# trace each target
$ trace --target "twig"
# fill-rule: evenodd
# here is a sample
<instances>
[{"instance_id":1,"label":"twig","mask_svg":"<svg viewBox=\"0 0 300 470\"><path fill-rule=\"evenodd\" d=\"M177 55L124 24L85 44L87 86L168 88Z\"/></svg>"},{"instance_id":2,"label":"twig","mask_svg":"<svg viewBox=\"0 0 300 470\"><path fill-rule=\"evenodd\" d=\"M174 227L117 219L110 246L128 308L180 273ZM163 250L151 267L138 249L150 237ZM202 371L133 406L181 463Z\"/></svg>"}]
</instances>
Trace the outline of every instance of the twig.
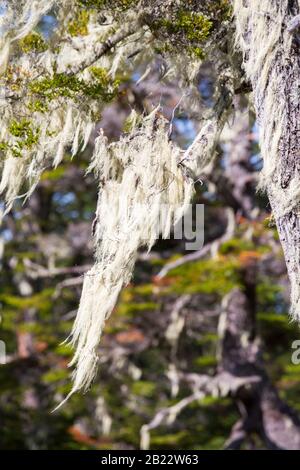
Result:
<instances>
[{"instance_id":1,"label":"twig","mask_svg":"<svg viewBox=\"0 0 300 470\"><path fill-rule=\"evenodd\" d=\"M54 294L54 298L57 298L63 288L71 287L75 287L80 285L82 284L84 280L84 276L78 276L80 277L76 277L68 279L67 279L57 284L56 287Z\"/></svg>"},{"instance_id":2,"label":"twig","mask_svg":"<svg viewBox=\"0 0 300 470\"><path fill-rule=\"evenodd\" d=\"M85 265L69 267L57 268L53 268L49 269L36 263L35 263L28 259L24 259L24 265L29 269L26 273L29 277L33 279L42 278L53 277L61 275L70 274L78 274L83 273L87 271L91 268L91 265Z\"/></svg>"},{"instance_id":3,"label":"twig","mask_svg":"<svg viewBox=\"0 0 300 470\"><path fill-rule=\"evenodd\" d=\"M103 43L96 43L93 50L93 55L86 58L80 64L75 67L73 67L66 73L71 75L76 74L82 71L93 64L104 55L107 53L119 43L128 37L136 33L140 26L140 21L139 16L136 21L132 21L128 26L120 29Z\"/></svg>"}]
</instances>

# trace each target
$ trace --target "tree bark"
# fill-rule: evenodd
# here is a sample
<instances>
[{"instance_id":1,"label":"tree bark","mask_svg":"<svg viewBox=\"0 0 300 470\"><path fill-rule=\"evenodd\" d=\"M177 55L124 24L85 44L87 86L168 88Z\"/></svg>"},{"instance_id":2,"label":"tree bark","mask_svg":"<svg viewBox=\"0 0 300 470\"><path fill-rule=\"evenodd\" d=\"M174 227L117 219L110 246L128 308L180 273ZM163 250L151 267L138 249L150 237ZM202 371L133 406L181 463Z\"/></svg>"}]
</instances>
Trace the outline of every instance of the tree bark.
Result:
<instances>
[{"instance_id":1,"label":"tree bark","mask_svg":"<svg viewBox=\"0 0 300 470\"><path fill-rule=\"evenodd\" d=\"M261 184L267 191L278 229L279 235L283 249L292 290L291 299L293 316L300 318L300 182L299 176L300 168L300 129L299 125L300 113L300 41L299 28L292 29L288 26L300 12L298 0L271 0L265 4L256 0L234 0L237 32L244 55L244 62L247 74L252 84L256 113L261 135L260 141L264 163L264 169Z\"/></svg>"},{"instance_id":2,"label":"tree bark","mask_svg":"<svg viewBox=\"0 0 300 470\"><path fill-rule=\"evenodd\" d=\"M260 436L266 448L271 449L300 450L300 420L294 411L285 403L281 400L275 388L271 382L264 365L261 342L256 334L256 325L255 278L256 268L255 259L244 268L243 281L244 287L233 289L227 297L220 330L220 351L219 374L230 373L233 378L243 377L243 379L249 378L249 383L239 388L234 395L242 418L235 424L226 445L226 449L239 449L245 443L251 442L251 437L255 434ZM254 376L258 378L257 382L252 380Z\"/></svg>"}]
</instances>

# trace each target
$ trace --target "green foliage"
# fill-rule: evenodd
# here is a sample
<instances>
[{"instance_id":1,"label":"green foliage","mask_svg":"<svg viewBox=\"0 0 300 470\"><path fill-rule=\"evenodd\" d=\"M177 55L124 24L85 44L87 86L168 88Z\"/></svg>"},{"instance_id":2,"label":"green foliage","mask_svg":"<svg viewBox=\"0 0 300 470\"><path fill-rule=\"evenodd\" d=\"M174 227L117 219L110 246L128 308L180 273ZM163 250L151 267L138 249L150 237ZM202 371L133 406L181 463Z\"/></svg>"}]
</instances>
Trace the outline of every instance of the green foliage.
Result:
<instances>
[{"instance_id":1,"label":"green foliage","mask_svg":"<svg viewBox=\"0 0 300 470\"><path fill-rule=\"evenodd\" d=\"M9 294L0 294L0 299L3 303L9 307L21 310L25 310L31 308L39 308L40 313L47 312L50 310L52 304L51 301L51 297L53 293L53 289L44 289L42 292L31 296L25 297Z\"/></svg>"},{"instance_id":2,"label":"green foliage","mask_svg":"<svg viewBox=\"0 0 300 470\"><path fill-rule=\"evenodd\" d=\"M216 357L214 356L201 356L197 358L196 358L194 362L194 363L197 367L197 368L201 370L213 367L213 368L216 367L217 363Z\"/></svg>"},{"instance_id":3,"label":"green foliage","mask_svg":"<svg viewBox=\"0 0 300 470\"><path fill-rule=\"evenodd\" d=\"M142 380L134 382L131 389L133 393L140 396L149 397L153 396L154 390L155 392L156 387L155 383L154 383L150 381L145 381Z\"/></svg>"},{"instance_id":4,"label":"green foliage","mask_svg":"<svg viewBox=\"0 0 300 470\"><path fill-rule=\"evenodd\" d=\"M240 285L239 270L239 261L233 258L225 258L227 259L208 260L204 260L194 263L189 263L173 270L170 272L169 277L174 278L174 283L166 289L166 292L185 293L189 293L193 294L197 293L210 294L222 296L229 292L231 289Z\"/></svg>"}]
</instances>

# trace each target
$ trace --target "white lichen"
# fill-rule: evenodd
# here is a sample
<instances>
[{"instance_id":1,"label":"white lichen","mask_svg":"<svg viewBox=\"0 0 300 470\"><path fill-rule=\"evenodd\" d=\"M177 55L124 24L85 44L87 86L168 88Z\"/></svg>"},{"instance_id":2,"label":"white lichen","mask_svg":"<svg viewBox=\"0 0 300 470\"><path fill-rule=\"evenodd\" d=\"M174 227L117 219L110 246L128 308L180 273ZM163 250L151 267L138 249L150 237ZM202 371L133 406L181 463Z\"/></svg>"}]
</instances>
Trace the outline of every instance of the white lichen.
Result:
<instances>
[{"instance_id":1,"label":"white lichen","mask_svg":"<svg viewBox=\"0 0 300 470\"><path fill-rule=\"evenodd\" d=\"M168 225L163 228L164 235L168 236L172 226L183 214L193 192L193 182L185 180L178 164L181 150L169 141L165 119L157 115L157 109L143 121L142 126L135 129L115 143L107 144L102 134L97 139L92 165L101 181L97 211L97 223L95 235L95 252L96 262L92 269L86 274L79 309L72 333L72 344L76 346L76 352L72 364L76 364L73 392L81 388L87 388L94 377L97 366L97 350L104 323L114 308L121 289L130 281L139 248L144 246L150 249L159 235L159 221L161 206L167 206L171 216L166 218Z\"/></svg>"},{"instance_id":2,"label":"white lichen","mask_svg":"<svg viewBox=\"0 0 300 470\"><path fill-rule=\"evenodd\" d=\"M101 99L89 100L83 97L78 101L68 93L54 94L39 105L46 105L46 109L30 107L30 84L60 74L86 81L91 80L91 65L106 69L111 80L125 69L128 75L134 66L138 43L139 52L137 60L150 63L154 55L154 49L148 46L153 38L147 26L141 27L134 9L124 13L122 28L108 15L106 24L100 24L92 12L89 18L86 35L71 37L66 27L73 14L71 0L12 0L5 3L5 13L0 18L0 68L1 74L0 119L0 139L2 155L0 193L4 193L6 211L10 210L15 199L23 192L28 198L36 186L45 168L59 166L67 150L74 156L88 145L96 121L105 104ZM123 135L118 142L109 143L101 131L97 137L89 170L93 172L99 184L99 192L95 232L95 264L85 276L79 308L72 332L71 343L77 348L71 365L75 365L73 393L80 389L87 389L95 376L98 362L98 345L105 321L114 309L121 290L130 281L140 247L151 249L158 236L168 237L173 225L181 218L192 197L195 180L211 161L216 141L223 126L223 121L214 117L205 124L190 147L185 152L170 140L169 124L155 108L148 116L138 116L134 111L129 120L131 131ZM59 46L35 53L13 54L19 40L25 37L51 7L55 9L58 24L55 35L62 38ZM184 88L195 74L200 63L184 59L177 61L169 69L181 74ZM187 94L190 110L199 109L195 99L195 86ZM118 45L112 54L105 54L107 41L115 41ZM161 221L162 207L165 211L162 226ZM12 82L18 82L18 87L9 87ZM127 41L126 32L132 37ZM24 129L18 127L23 121Z\"/></svg>"}]
</instances>

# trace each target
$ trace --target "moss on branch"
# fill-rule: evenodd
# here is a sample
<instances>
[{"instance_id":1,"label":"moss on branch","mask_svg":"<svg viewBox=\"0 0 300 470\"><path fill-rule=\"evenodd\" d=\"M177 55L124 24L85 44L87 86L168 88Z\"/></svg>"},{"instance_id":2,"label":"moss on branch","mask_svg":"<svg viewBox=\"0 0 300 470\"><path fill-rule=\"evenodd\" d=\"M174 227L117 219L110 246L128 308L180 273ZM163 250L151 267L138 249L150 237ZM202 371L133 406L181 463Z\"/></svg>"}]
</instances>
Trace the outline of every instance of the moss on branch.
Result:
<instances>
[{"instance_id":1,"label":"moss on branch","mask_svg":"<svg viewBox=\"0 0 300 470\"><path fill-rule=\"evenodd\" d=\"M112 80L109 76L107 70L99 67L91 67L89 70L93 80L87 81L74 75L69 75L65 73L56 73L52 76L43 78L39 80L34 80L29 86L29 91L34 95L38 95L50 101L60 97L64 97L76 99L83 96L93 99L101 99L105 102L111 101L115 96L117 92L119 84L119 80Z\"/></svg>"}]
</instances>

